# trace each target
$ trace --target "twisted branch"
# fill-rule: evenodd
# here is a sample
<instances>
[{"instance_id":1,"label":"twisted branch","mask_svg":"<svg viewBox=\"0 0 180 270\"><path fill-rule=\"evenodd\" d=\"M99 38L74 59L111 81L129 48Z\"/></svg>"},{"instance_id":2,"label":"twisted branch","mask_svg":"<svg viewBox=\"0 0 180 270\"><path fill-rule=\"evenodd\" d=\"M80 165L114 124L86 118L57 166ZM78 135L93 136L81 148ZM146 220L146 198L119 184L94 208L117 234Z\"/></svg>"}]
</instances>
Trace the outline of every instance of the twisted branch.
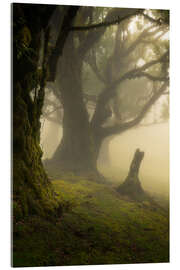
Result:
<instances>
[{"instance_id":1,"label":"twisted branch","mask_svg":"<svg viewBox=\"0 0 180 270\"><path fill-rule=\"evenodd\" d=\"M109 136L114 134L118 134L122 132L139 124L151 107L158 99L166 90L168 86L168 81L166 81L160 88L157 92L154 92L154 93L147 103L145 104L139 114L132 120L128 122L119 124L120 125L115 125L111 127L109 127L103 128L103 137Z\"/></svg>"}]
</instances>

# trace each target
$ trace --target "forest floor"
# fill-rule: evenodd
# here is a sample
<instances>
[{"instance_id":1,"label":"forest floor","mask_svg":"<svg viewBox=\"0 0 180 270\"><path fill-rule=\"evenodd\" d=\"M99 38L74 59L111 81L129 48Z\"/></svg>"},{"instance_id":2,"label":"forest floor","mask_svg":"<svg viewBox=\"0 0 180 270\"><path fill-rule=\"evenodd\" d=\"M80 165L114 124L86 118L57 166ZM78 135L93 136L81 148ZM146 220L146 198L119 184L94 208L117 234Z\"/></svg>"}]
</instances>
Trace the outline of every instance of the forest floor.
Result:
<instances>
[{"instance_id":1,"label":"forest floor","mask_svg":"<svg viewBox=\"0 0 180 270\"><path fill-rule=\"evenodd\" d=\"M100 184L69 175L66 179L52 181L56 192L64 207L64 211L61 217L54 223L40 218L36 216L27 218L27 219L16 224L14 230L13 253L13 267L30 266L91 265L102 264L122 264L145 263L157 263L169 261L169 219L167 207L162 208L163 200L160 207L156 204L152 204L148 201L140 202L132 202L128 198L122 197L117 193L112 184Z\"/></svg>"}]
</instances>

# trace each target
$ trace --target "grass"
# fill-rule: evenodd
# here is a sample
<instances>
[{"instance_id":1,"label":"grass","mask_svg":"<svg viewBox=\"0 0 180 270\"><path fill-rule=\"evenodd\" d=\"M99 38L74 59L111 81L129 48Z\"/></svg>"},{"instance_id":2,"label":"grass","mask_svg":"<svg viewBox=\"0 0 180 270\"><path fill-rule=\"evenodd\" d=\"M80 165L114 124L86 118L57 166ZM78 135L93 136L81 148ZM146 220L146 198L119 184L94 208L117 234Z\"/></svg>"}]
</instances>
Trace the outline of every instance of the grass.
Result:
<instances>
[{"instance_id":1,"label":"grass","mask_svg":"<svg viewBox=\"0 0 180 270\"><path fill-rule=\"evenodd\" d=\"M52 181L57 195L61 201L64 208L64 212L62 216L53 223L36 216L27 219L16 224L14 228L13 265L18 267L23 266L40 266L61 265L116 264L147 263L169 262L169 223L168 212L162 208L145 201L141 203L134 202L120 196L111 185L99 184L82 179L69 175L66 180L56 180Z\"/></svg>"}]
</instances>

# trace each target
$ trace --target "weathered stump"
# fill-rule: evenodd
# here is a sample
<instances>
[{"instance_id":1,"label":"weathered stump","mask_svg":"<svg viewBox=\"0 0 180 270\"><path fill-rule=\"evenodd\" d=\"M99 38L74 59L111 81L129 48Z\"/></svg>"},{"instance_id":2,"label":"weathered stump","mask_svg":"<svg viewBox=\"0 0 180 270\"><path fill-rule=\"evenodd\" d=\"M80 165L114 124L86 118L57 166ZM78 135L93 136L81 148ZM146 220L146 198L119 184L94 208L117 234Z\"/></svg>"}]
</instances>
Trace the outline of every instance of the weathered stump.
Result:
<instances>
[{"instance_id":1,"label":"weathered stump","mask_svg":"<svg viewBox=\"0 0 180 270\"><path fill-rule=\"evenodd\" d=\"M117 189L117 190L120 194L125 195L129 197L134 200L138 201L142 201L146 199L147 198L147 194L145 192L142 187L138 176L141 163L144 157L144 152L141 152L138 148L135 152L133 159L131 163L128 175L122 185L120 185Z\"/></svg>"}]
</instances>

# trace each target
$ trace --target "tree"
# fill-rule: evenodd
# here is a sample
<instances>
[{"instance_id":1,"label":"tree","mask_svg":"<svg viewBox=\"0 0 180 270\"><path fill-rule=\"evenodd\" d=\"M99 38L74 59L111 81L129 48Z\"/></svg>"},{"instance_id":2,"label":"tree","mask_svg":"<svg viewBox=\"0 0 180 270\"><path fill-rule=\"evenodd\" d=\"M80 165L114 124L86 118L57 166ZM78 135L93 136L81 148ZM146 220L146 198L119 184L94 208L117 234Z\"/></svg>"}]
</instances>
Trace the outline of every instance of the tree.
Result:
<instances>
[{"instance_id":1,"label":"tree","mask_svg":"<svg viewBox=\"0 0 180 270\"><path fill-rule=\"evenodd\" d=\"M49 21L57 7L56 5L13 4L13 213L15 221L32 214L37 214L42 216L51 217L57 214L57 210L61 208L56 198L52 186L46 174L41 161L42 153L41 149L39 145L40 141L40 118L42 111L45 87L48 74L48 63L50 55L49 46L48 46L50 35ZM61 11L64 25L68 21L68 25L71 25L74 17L79 7L67 7L67 9ZM61 27L59 31L63 37L60 43L62 49L69 30ZM41 60L40 53L42 54Z\"/></svg>"},{"instance_id":2,"label":"tree","mask_svg":"<svg viewBox=\"0 0 180 270\"><path fill-rule=\"evenodd\" d=\"M56 86L52 89L58 93L64 110L63 125L63 138L52 159L51 163L64 170L87 175L98 175L97 168L97 160L102 142L108 137L122 132L139 124L151 107L167 89L168 85L168 70L169 52L167 43L159 40L168 30L167 19L162 11L160 19L154 11L150 17L147 12L142 10L122 9L107 9L103 10L102 15L106 19L101 23L87 25L95 17L99 11L91 9L90 14L84 26L73 26L66 42L58 67L58 91ZM88 64L103 86L100 90L95 89L89 96L94 97L94 105L95 107L92 119L89 117L84 98L88 94L83 92L83 71ZM120 90L124 95L124 100L118 101L117 94L119 87L129 80L134 80L133 84L137 84L136 91L129 93L127 89ZM107 44L103 47L100 42L106 39L106 30L108 26L114 25L108 21L113 21L114 15L116 24L111 32L111 40L116 28L114 43L111 47ZM132 17L136 17L136 27L138 30L133 35L129 29ZM114 113L116 122L110 125L106 125L107 119L111 119ZM143 79L139 93L137 80ZM97 62L101 62L101 69L99 69ZM78 11L83 14L85 7ZM130 100L129 109L127 103L128 98ZM146 20L149 23L148 28L145 24ZM151 52L150 57L147 53L148 49ZM121 26L116 26L118 22ZM109 48L109 52L105 49Z\"/></svg>"}]
</instances>

